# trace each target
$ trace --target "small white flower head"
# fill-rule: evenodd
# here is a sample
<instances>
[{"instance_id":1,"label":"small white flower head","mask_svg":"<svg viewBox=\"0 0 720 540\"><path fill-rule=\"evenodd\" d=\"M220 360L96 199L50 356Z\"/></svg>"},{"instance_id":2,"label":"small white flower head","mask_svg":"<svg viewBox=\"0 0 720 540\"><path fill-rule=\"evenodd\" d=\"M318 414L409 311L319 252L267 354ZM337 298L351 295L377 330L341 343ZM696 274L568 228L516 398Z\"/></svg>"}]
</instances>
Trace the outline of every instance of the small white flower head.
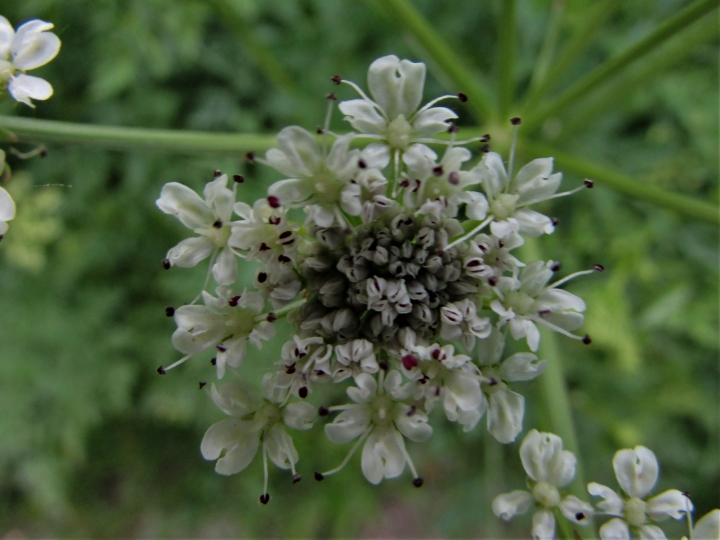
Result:
<instances>
[{"instance_id":1,"label":"small white flower head","mask_svg":"<svg viewBox=\"0 0 720 540\"><path fill-rule=\"evenodd\" d=\"M517 353L501 361L504 344L504 335L495 327L488 338L479 342L478 355L482 377L483 409L487 409L487 430L502 444L513 442L522 429L524 414L524 397L510 389L510 382L530 381L540 375L547 365L547 360L539 361L536 355L529 353Z\"/></svg>"},{"instance_id":2,"label":"small white flower head","mask_svg":"<svg viewBox=\"0 0 720 540\"><path fill-rule=\"evenodd\" d=\"M312 392L314 383L325 383L330 382L332 372L330 363L333 352L333 347L326 344L321 337L302 338L296 335L292 340L285 343L282 350L282 359L279 363L280 367L276 375L276 386L283 388L289 388L291 394L304 399Z\"/></svg>"},{"instance_id":3,"label":"small white flower head","mask_svg":"<svg viewBox=\"0 0 720 540\"><path fill-rule=\"evenodd\" d=\"M576 458L571 452L563 449L562 440L554 434L539 432L533 429L525 437L521 445L520 454L523 466L529 478L531 492L517 490L497 496L493 501L492 506L494 514L506 521L517 515L527 512L533 504L538 508L533 517L532 535L535 540L552 540L555 535L555 517L552 510L557 506L565 518L579 525L588 525L594 513L593 508L587 503L571 495L562 499L559 489L570 483L575 476Z\"/></svg>"},{"instance_id":4,"label":"small white flower head","mask_svg":"<svg viewBox=\"0 0 720 540\"><path fill-rule=\"evenodd\" d=\"M365 135L370 135L381 141L384 146L393 151L404 151L417 139L426 138L448 129L448 121L457 118L456 112L444 107L433 107L436 102L449 96L437 99L420 108L424 87L426 72L425 64L412 62L408 60L399 60L394 54L375 60L370 66L368 72L368 87L373 100L367 96L353 83L344 82L354 87L362 98L340 102L339 108L354 129Z\"/></svg>"},{"instance_id":5,"label":"small white flower head","mask_svg":"<svg viewBox=\"0 0 720 540\"><path fill-rule=\"evenodd\" d=\"M311 428L316 416L316 409L307 402L287 403L287 391L275 387L271 374L266 374L263 383L263 396L258 395L251 387L238 382L224 383L218 390L213 383L211 390L211 396L216 405L230 417L211 426L204 435L201 445L201 453L206 460L217 460L215 469L219 474L226 475L237 474L250 464L257 453L258 448L262 444L265 475L265 483L261 502L266 503L269 498L267 494L267 457L281 469L291 469L294 483L301 479L294 469L299 458L291 438L285 430L285 426L300 430L306 430Z\"/></svg>"},{"instance_id":6,"label":"small white flower head","mask_svg":"<svg viewBox=\"0 0 720 540\"><path fill-rule=\"evenodd\" d=\"M585 272L575 274L550 285L546 285L553 274L554 262L533 261L523 268L519 278L506 276L498 279L496 288L499 298L491 302L490 307L500 316L499 327L509 323L510 332L514 339L525 338L531 350L536 351L539 345L540 334L536 325L540 324L575 339L584 339L569 332L580 327L584 320L582 313L585 309L585 302L575 295L556 287L575 276Z\"/></svg>"},{"instance_id":7,"label":"small white flower head","mask_svg":"<svg viewBox=\"0 0 720 540\"><path fill-rule=\"evenodd\" d=\"M622 497L609 487L594 483L587 484L589 493L604 499L597 506L601 513L615 517L604 524L599 531L602 540L610 540L618 538L630 538L630 529L639 534L641 538L666 539L662 530L650 522L663 520L669 517L679 520L686 516L686 512L692 512L693 506L687 496L675 489L668 490L646 501L647 496L655 486L659 473L659 465L655 454L646 447L638 446L633 449L624 449L617 452L612 460L617 480L627 497Z\"/></svg>"},{"instance_id":8,"label":"small white flower head","mask_svg":"<svg viewBox=\"0 0 720 540\"><path fill-rule=\"evenodd\" d=\"M432 430L426 414L415 407L411 407L403 402L412 394L412 386L409 382L403 385L400 372L391 369L385 377L385 372L380 372L380 385L373 375L363 372L354 379L358 387L348 387L347 394L356 403L339 407L342 411L334 422L325 426L325 433L331 441L340 444L359 438L341 466L326 473L315 475L319 479L339 471L364 440L361 463L364 476L373 484L378 484L385 478L394 478L400 475L407 464L413 473L416 486L422 483L406 450L403 436L416 442L426 441L431 435Z\"/></svg>"},{"instance_id":9,"label":"small white flower head","mask_svg":"<svg viewBox=\"0 0 720 540\"><path fill-rule=\"evenodd\" d=\"M511 250L522 245L524 241L521 236L516 233L512 233L501 239L493 235L479 234L472 240L463 260L464 271L468 276L488 282L491 278L495 278L494 283L507 272L514 272L525 264L509 253Z\"/></svg>"},{"instance_id":10,"label":"small white flower head","mask_svg":"<svg viewBox=\"0 0 720 540\"><path fill-rule=\"evenodd\" d=\"M290 222L287 218L286 211L282 208L272 208L266 199L258 199L251 208L247 203L241 202L234 203L233 210L241 219L230 224L232 233L228 241L229 245L243 251L247 251L246 256L247 260L258 260L273 268L279 265L278 258L282 255L290 259L294 259L298 244L297 231L300 225Z\"/></svg>"},{"instance_id":11,"label":"small white flower head","mask_svg":"<svg viewBox=\"0 0 720 540\"><path fill-rule=\"evenodd\" d=\"M475 345L476 339L483 339L489 337L492 327L489 317L479 317L477 313L477 307L471 300L465 299L453 303L449 303L441 309L441 338L451 341L457 340L465 347L467 351L471 351Z\"/></svg>"},{"instance_id":12,"label":"small white flower head","mask_svg":"<svg viewBox=\"0 0 720 540\"><path fill-rule=\"evenodd\" d=\"M389 208L396 204L392 199L387 196L387 180L377 168L363 170L342 189L341 196L341 208L351 216L361 216L363 223L369 223L377 219Z\"/></svg>"},{"instance_id":13,"label":"small white flower head","mask_svg":"<svg viewBox=\"0 0 720 540\"><path fill-rule=\"evenodd\" d=\"M173 333L172 342L176 349L188 355L183 361L196 354L212 347L217 349L216 365L218 378L223 378L227 364L237 368L244 362L247 352L247 340L259 349L263 346L260 340L269 340L275 335L275 327L264 318L257 319L263 309L264 301L260 293L244 291L240 296L226 287L220 286L216 291L219 297L214 297L203 290L202 294L205 305L192 305L182 306L175 311L174 316L178 329Z\"/></svg>"},{"instance_id":14,"label":"small white flower head","mask_svg":"<svg viewBox=\"0 0 720 540\"><path fill-rule=\"evenodd\" d=\"M6 86L9 93L14 99L34 108L31 99L45 100L52 96L53 88L48 82L41 78L28 75L24 72L41 67L51 61L58 54L61 44L60 39L53 33L48 31L55 26L51 23L35 19L26 22L14 30L8 20L0 15L0 85Z\"/></svg>"},{"instance_id":15,"label":"small white flower head","mask_svg":"<svg viewBox=\"0 0 720 540\"><path fill-rule=\"evenodd\" d=\"M0 187L0 237L6 233L8 229L8 225L7 222L12 220L15 216L16 210L15 203L11 196L4 188ZM0 174L2 171L0 168Z\"/></svg>"},{"instance_id":16,"label":"small white flower head","mask_svg":"<svg viewBox=\"0 0 720 540\"><path fill-rule=\"evenodd\" d=\"M227 175L221 175L206 185L204 191L204 199L188 187L175 182L168 183L162 188L161 195L156 204L164 213L174 215L187 227L200 236L184 240L168 251L167 258L170 265L182 267L193 267L211 255L218 255L212 267L213 277L219 285L230 285L237 279L237 259L227 244L231 234L231 220L234 198L233 192L227 188Z\"/></svg>"},{"instance_id":17,"label":"small white flower head","mask_svg":"<svg viewBox=\"0 0 720 540\"><path fill-rule=\"evenodd\" d=\"M374 350L373 344L365 339L356 339L335 347L336 362L333 369L333 378L334 382L339 382L351 376L356 377L362 373L368 373L373 374L378 372L379 368Z\"/></svg>"}]
</instances>

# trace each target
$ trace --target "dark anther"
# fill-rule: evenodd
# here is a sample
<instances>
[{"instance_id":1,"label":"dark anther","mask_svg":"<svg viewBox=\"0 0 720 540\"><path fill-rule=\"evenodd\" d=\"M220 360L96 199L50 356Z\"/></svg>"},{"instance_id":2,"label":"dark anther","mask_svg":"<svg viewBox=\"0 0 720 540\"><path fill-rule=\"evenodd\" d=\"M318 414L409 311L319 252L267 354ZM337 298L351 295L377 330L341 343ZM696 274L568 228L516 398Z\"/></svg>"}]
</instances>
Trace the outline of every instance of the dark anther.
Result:
<instances>
[{"instance_id":1,"label":"dark anther","mask_svg":"<svg viewBox=\"0 0 720 540\"><path fill-rule=\"evenodd\" d=\"M286 374L294 374L296 371L296 367L294 362L292 365L286 367Z\"/></svg>"},{"instance_id":2,"label":"dark anther","mask_svg":"<svg viewBox=\"0 0 720 540\"><path fill-rule=\"evenodd\" d=\"M218 344L217 346L216 344L216 348L220 353L228 351L226 350L228 349L224 346L220 344Z\"/></svg>"},{"instance_id":3,"label":"dark anther","mask_svg":"<svg viewBox=\"0 0 720 540\"><path fill-rule=\"evenodd\" d=\"M585 519L585 514L582 512L577 512L575 515L576 520L579 521Z\"/></svg>"},{"instance_id":4,"label":"dark anther","mask_svg":"<svg viewBox=\"0 0 720 540\"><path fill-rule=\"evenodd\" d=\"M498 281L496 277L494 276L490 276L492 277L488 278L488 282L491 287L495 287L496 286Z\"/></svg>"},{"instance_id":5,"label":"dark anther","mask_svg":"<svg viewBox=\"0 0 720 540\"><path fill-rule=\"evenodd\" d=\"M276 225L280 224L281 220L281 218L277 216L272 216L268 218L268 223L272 225Z\"/></svg>"},{"instance_id":6,"label":"dark anther","mask_svg":"<svg viewBox=\"0 0 720 540\"><path fill-rule=\"evenodd\" d=\"M443 169L442 165L436 165L432 170L432 171L434 175L439 177L440 176L443 174Z\"/></svg>"},{"instance_id":7,"label":"dark anther","mask_svg":"<svg viewBox=\"0 0 720 540\"><path fill-rule=\"evenodd\" d=\"M437 249L437 255L439 255L441 257L445 255L445 250L441 249Z\"/></svg>"},{"instance_id":8,"label":"dark anther","mask_svg":"<svg viewBox=\"0 0 720 540\"><path fill-rule=\"evenodd\" d=\"M259 499L260 503L264 505L268 504L268 503L270 499L270 495L267 493L263 494L262 494Z\"/></svg>"},{"instance_id":9,"label":"dark anther","mask_svg":"<svg viewBox=\"0 0 720 540\"><path fill-rule=\"evenodd\" d=\"M488 142L491 140L491 136L490 134L486 134L482 136L480 140L482 142Z\"/></svg>"},{"instance_id":10,"label":"dark anther","mask_svg":"<svg viewBox=\"0 0 720 540\"><path fill-rule=\"evenodd\" d=\"M263 252L268 250L270 249L267 245L266 243L262 242L259 248L259 251Z\"/></svg>"},{"instance_id":11,"label":"dark anther","mask_svg":"<svg viewBox=\"0 0 720 540\"><path fill-rule=\"evenodd\" d=\"M0 241L5 237L2 235L0 235Z\"/></svg>"},{"instance_id":12,"label":"dark anther","mask_svg":"<svg viewBox=\"0 0 720 540\"><path fill-rule=\"evenodd\" d=\"M316 132L319 136L320 135L324 134L324 131L322 127L318 126L316 130Z\"/></svg>"},{"instance_id":13,"label":"dark anther","mask_svg":"<svg viewBox=\"0 0 720 540\"><path fill-rule=\"evenodd\" d=\"M165 375L167 373L161 364L157 369L157 373L161 375Z\"/></svg>"},{"instance_id":14,"label":"dark anther","mask_svg":"<svg viewBox=\"0 0 720 540\"><path fill-rule=\"evenodd\" d=\"M490 151L490 147L489 144L484 144L480 149L483 153L487 153Z\"/></svg>"},{"instance_id":15,"label":"dark anther","mask_svg":"<svg viewBox=\"0 0 720 540\"><path fill-rule=\"evenodd\" d=\"M271 323L273 323L277 320L277 316L274 312L270 312L267 317L266 320Z\"/></svg>"},{"instance_id":16,"label":"dark anther","mask_svg":"<svg viewBox=\"0 0 720 540\"><path fill-rule=\"evenodd\" d=\"M409 354L402 357L402 361L403 367L407 370L409 370L418 365L418 361L416 357L410 354Z\"/></svg>"},{"instance_id":17,"label":"dark anther","mask_svg":"<svg viewBox=\"0 0 720 540\"><path fill-rule=\"evenodd\" d=\"M553 226L557 226L559 222L559 220L557 218L553 217L551 217L551 222Z\"/></svg>"},{"instance_id":18,"label":"dark anther","mask_svg":"<svg viewBox=\"0 0 720 540\"><path fill-rule=\"evenodd\" d=\"M244 176L240 174L234 174L233 177L233 181L237 183L243 183L245 180Z\"/></svg>"},{"instance_id":19,"label":"dark anther","mask_svg":"<svg viewBox=\"0 0 720 540\"><path fill-rule=\"evenodd\" d=\"M210 362L212 365L216 365L217 361L216 357L213 357L210 361Z\"/></svg>"},{"instance_id":20,"label":"dark anther","mask_svg":"<svg viewBox=\"0 0 720 540\"><path fill-rule=\"evenodd\" d=\"M229 306L234 307L236 307L241 297L241 296L238 295L231 298L228 302Z\"/></svg>"},{"instance_id":21,"label":"dark anther","mask_svg":"<svg viewBox=\"0 0 720 540\"><path fill-rule=\"evenodd\" d=\"M459 128L455 125L456 124L450 123L448 128L447 131L447 132L453 134L453 133L457 133L459 132Z\"/></svg>"},{"instance_id":22,"label":"dark anther","mask_svg":"<svg viewBox=\"0 0 720 540\"><path fill-rule=\"evenodd\" d=\"M338 85L341 83L342 79L340 75L335 75L331 77L331 80L334 84Z\"/></svg>"},{"instance_id":23,"label":"dark anther","mask_svg":"<svg viewBox=\"0 0 720 540\"><path fill-rule=\"evenodd\" d=\"M520 125L521 123L521 118L517 117L514 117L510 119L511 124L514 125Z\"/></svg>"},{"instance_id":24,"label":"dark anther","mask_svg":"<svg viewBox=\"0 0 720 540\"><path fill-rule=\"evenodd\" d=\"M586 187L589 188L593 188L594 186L594 181L589 179L585 179L583 182Z\"/></svg>"},{"instance_id":25,"label":"dark anther","mask_svg":"<svg viewBox=\"0 0 720 540\"><path fill-rule=\"evenodd\" d=\"M168 270L171 268L171 264L169 260L169 259L166 258L162 260L162 265L164 269Z\"/></svg>"},{"instance_id":26,"label":"dark anther","mask_svg":"<svg viewBox=\"0 0 720 540\"><path fill-rule=\"evenodd\" d=\"M551 313L552 312L548 309L544 309L537 312L539 316L544 318L550 315Z\"/></svg>"},{"instance_id":27,"label":"dark anther","mask_svg":"<svg viewBox=\"0 0 720 540\"><path fill-rule=\"evenodd\" d=\"M40 151L40 154L39 154L41 158L45 158L48 154L48 152L47 148L43 147L42 148Z\"/></svg>"},{"instance_id":28,"label":"dark anther","mask_svg":"<svg viewBox=\"0 0 720 540\"><path fill-rule=\"evenodd\" d=\"M285 239L291 236L292 235L292 231L288 231L290 230L286 231L285 231L279 235L279 239Z\"/></svg>"},{"instance_id":29,"label":"dark anther","mask_svg":"<svg viewBox=\"0 0 720 540\"><path fill-rule=\"evenodd\" d=\"M281 254L278 258L278 261L282 263L286 263L291 262L292 259L286 256Z\"/></svg>"},{"instance_id":30,"label":"dark anther","mask_svg":"<svg viewBox=\"0 0 720 540\"><path fill-rule=\"evenodd\" d=\"M257 277L258 282L260 283L264 283L267 279L268 275L264 272L260 272Z\"/></svg>"},{"instance_id":31,"label":"dark anther","mask_svg":"<svg viewBox=\"0 0 720 540\"><path fill-rule=\"evenodd\" d=\"M367 167L367 163L362 159L359 159L358 162L358 166L360 169L364 169Z\"/></svg>"},{"instance_id":32,"label":"dark anther","mask_svg":"<svg viewBox=\"0 0 720 540\"><path fill-rule=\"evenodd\" d=\"M331 100L333 101L337 99L336 95L333 93L329 93L326 97L326 99Z\"/></svg>"},{"instance_id":33,"label":"dark anther","mask_svg":"<svg viewBox=\"0 0 720 540\"><path fill-rule=\"evenodd\" d=\"M320 417L325 417L329 415L329 410L328 408L324 406L320 406L318 410L318 413Z\"/></svg>"},{"instance_id":34,"label":"dark anther","mask_svg":"<svg viewBox=\"0 0 720 540\"><path fill-rule=\"evenodd\" d=\"M267 197L268 203L270 207L275 208L279 208L281 205L279 200L278 197L272 195Z\"/></svg>"},{"instance_id":35,"label":"dark anther","mask_svg":"<svg viewBox=\"0 0 720 540\"><path fill-rule=\"evenodd\" d=\"M473 268L472 267L480 266L482 263L480 260L476 259L472 259L472 260L468 262L466 266Z\"/></svg>"},{"instance_id":36,"label":"dark anther","mask_svg":"<svg viewBox=\"0 0 720 540\"><path fill-rule=\"evenodd\" d=\"M222 174L223 173L219 170L214 170L213 174L216 178L221 176Z\"/></svg>"},{"instance_id":37,"label":"dark anther","mask_svg":"<svg viewBox=\"0 0 720 540\"><path fill-rule=\"evenodd\" d=\"M307 398L308 394L308 390L307 387L302 386L298 391L298 396L302 399L303 399Z\"/></svg>"},{"instance_id":38,"label":"dark anther","mask_svg":"<svg viewBox=\"0 0 720 540\"><path fill-rule=\"evenodd\" d=\"M167 317L171 317L174 315L175 311L174 307L170 306L167 306L165 312Z\"/></svg>"},{"instance_id":39,"label":"dark anther","mask_svg":"<svg viewBox=\"0 0 720 540\"><path fill-rule=\"evenodd\" d=\"M213 223L213 227L217 229L218 229L222 228L223 224L221 220L217 220Z\"/></svg>"},{"instance_id":40,"label":"dark anther","mask_svg":"<svg viewBox=\"0 0 720 540\"><path fill-rule=\"evenodd\" d=\"M320 474L322 473L315 472L314 475L315 480L320 481L324 480L324 475Z\"/></svg>"},{"instance_id":41,"label":"dark anther","mask_svg":"<svg viewBox=\"0 0 720 540\"><path fill-rule=\"evenodd\" d=\"M301 481L302 478L300 474L296 473L293 475L292 482L294 484L295 484Z\"/></svg>"},{"instance_id":42,"label":"dark anther","mask_svg":"<svg viewBox=\"0 0 720 540\"><path fill-rule=\"evenodd\" d=\"M452 171L448 176L448 182L453 185L458 185L460 182L460 176L458 172L456 171Z\"/></svg>"},{"instance_id":43,"label":"dark anther","mask_svg":"<svg viewBox=\"0 0 720 540\"><path fill-rule=\"evenodd\" d=\"M498 384L498 380L494 378L490 378L489 384L487 385L492 387L497 385Z\"/></svg>"},{"instance_id":44,"label":"dark anther","mask_svg":"<svg viewBox=\"0 0 720 540\"><path fill-rule=\"evenodd\" d=\"M252 163L253 162L255 161L255 153L251 151L251 152L246 153L246 157L247 161Z\"/></svg>"},{"instance_id":45,"label":"dark anther","mask_svg":"<svg viewBox=\"0 0 720 540\"><path fill-rule=\"evenodd\" d=\"M441 353L440 349L434 349L432 353L432 355L433 359L438 360L440 359L440 355Z\"/></svg>"},{"instance_id":46,"label":"dark anther","mask_svg":"<svg viewBox=\"0 0 720 540\"><path fill-rule=\"evenodd\" d=\"M417 488L421 487L423 484L423 479L419 477L414 479L413 480L413 485Z\"/></svg>"},{"instance_id":47,"label":"dark anther","mask_svg":"<svg viewBox=\"0 0 720 540\"><path fill-rule=\"evenodd\" d=\"M201 390L205 387L207 383L206 382L200 381L199 384L199 389Z\"/></svg>"},{"instance_id":48,"label":"dark anther","mask_svg":"<svg viewBox=\"0 0 720 540\"><path fill-rule=\"evenodd\" d=\"M681 493L686 497L686 498L691 499L691 496L689 492L685 491Z\"/></svg>"},{"instance_id":49,"label":"dark anther","mask_svg":"<svg viewBox=\"0 0 720 540\"><path fill-rule=\"evenodd\" d=\"M586 345L589 345L592 341L589 335L586 334L582 339L582 343Z\"/></svg>"},{"instance_id":50,"label":"dark anther","mask_svg":"<svg viewBox=\"0 0 720 540\"><path fill-rule=\"evenodd\" d=\"M415 405L411 405L406 415L406 416L410 417L414 415L417 409Z\"/></svg>"},{"instance_id":51,"label":"dark anther","mask_svg":"<svg viewBox=\"0 0 720 540\"><path fill-rule=\"evenodd\" d=\"M550 266L550 270L553 272L555 272L559 271L562 267L562 266L561 262L557 261Z\"/></svg>"},{"instance_id":52,"label":"dark anther","mask_svg":"<svg viewBox=\"0 0 720 540\"><path fill-rule=\"evenodd\" d=\"M464 103L468 101L468 96L464 93L463 92L459 92L457 95L458 98L460 102Z\"/></svg>"},{"instance_id":53,"label":"dark anther","mask_svg":"<svg viewBox=\"0 0 720 540\"><path fill-rule=\"evenodd\" d=\"M604 272L605 269L603 265L599 264L596 264L592 266L596 271L600 272Z\"/></svg>"},{"instance_id":54,"label":"dark anther","mask_svg":"<svg viewBox=\"0 0 720 540\"><path fill-rule=\"evenodd\" d=\"M399 186L403 188L406 188L410 186L410 180L406 178L399 183Z\"/></svg>"},{"instance_id":55,"label":"dark anther","mask_svg":"<svg viewBox=\"0 0 720 540\"><path fill-rule=\"evenodd\" d=\"M389 363L385 360L382 360L378 362L378 366L384 371L388 371L390 366L389 367Z\"/></svg>"}]
</instances>

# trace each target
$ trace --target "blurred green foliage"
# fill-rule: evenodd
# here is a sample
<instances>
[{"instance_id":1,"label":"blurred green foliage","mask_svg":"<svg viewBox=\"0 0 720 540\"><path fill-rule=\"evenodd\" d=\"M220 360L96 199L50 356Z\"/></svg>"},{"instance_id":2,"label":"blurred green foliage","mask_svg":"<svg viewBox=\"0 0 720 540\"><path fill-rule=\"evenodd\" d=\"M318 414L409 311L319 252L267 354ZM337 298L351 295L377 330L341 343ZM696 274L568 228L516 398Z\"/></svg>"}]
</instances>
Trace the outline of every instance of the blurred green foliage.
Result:
<instances>
[{"instance_id":1,"label":"blurred green foliage","mask_svg":"<svg viewBox=\"0 0 720 540\"><path fill-rule=\"evenodd\" d=\"M162 271L160 259L184 234L180 226L153 205L163 183L177 180L199 190L215 169L248 175L242 199L255 200L275 176L236 157L190 157L138 152L120 153L55 145L45 159L20 160L7 154L15 175L8 187L18 202L18 214L0 248L0 535L13 531L29 536L96 537L317 537L520 537L530 530L529 520L517 519L508 527L491 515L490 501L496 494L524 486L516 444L500 447L480 427L468 434L439 420L430 442L409 448L427 483L418 491L406 477L374 487L364 481L357 465L318 485L311 473L337 464L347 451L326 441L320 427L295 435L304 481L293 487L287 474L271 473L271 505L258 507L262 474L259 459L237 477L220 477L198 453L203 431L221 416L197 384L215 378L207 358L196 358L162 378L154 369L179 357L169 342L174 323L164 316L164 307L188 302L202 282L205 269ZM0 113L99 124L236 132L272 132L294 122L311 129L322 121L331 75L338 73L363 84L368 63L383 54L428 60L378 0L361 2L317 0L1 0L0 12L15 24L32 17L52 21L63 43L59 58L37 72L55 86L55 97L33 110L5 101ZM614 485L611 460L616 449L642 443L655 451L663 467L658 490L674 487L691 492L700 513L719 506L718 381L718 230L598 187L543 208L561 221L557 233L540 241L546 258L560 259L567 273L601 261L608 270L569 286L588 301L586 329L593 338L592 347L560 340L562 360L568 379L586 478ZM718 202L718 13L680 36L562 115L547 121L539 136L568 151L634 176L640 181ZM499 2L418 0L415 4L448 42L468 60L491 91L496 87ZM688 3L680 0L620 2L580 57L554 85L555 92L638 39ZM551 0L518 1L516 82L519 96L529 85L547 27ZM594 1L567 1L560 27L559 52ZM254 380L278 354L282 340L276 339L242 368ZM531 383L519 389L527 398L526 428L543 427L537 388ZM453 89L431 63L426 96ZM464 125L473 125L466 111L459 109ZM344 129L336 114L334 129ZM565 176L571 186L581 179Z\"/></svg>"}]
</instances>

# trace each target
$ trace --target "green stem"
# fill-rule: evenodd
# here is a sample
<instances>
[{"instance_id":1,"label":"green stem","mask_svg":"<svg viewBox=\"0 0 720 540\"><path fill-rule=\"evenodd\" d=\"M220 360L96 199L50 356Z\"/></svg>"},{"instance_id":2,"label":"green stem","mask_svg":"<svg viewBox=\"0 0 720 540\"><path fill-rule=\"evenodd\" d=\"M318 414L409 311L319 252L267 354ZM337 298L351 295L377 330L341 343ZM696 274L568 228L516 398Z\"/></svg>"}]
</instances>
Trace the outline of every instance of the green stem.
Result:
<instances>
[{"instance_id":1,"label":"green stem","mask_svg":"<svg viewBox=\"0 0 720 540\"><path fill-rule=\"evenodd\" d=\"M571 86L547 106L532 114L525 127L528 132L541 125L544 120L554 115L609 80L626 67L635 61L643 57L665 41L717 7L720 0L697 0L667 20L642 40L630 47L624 52L608 60L589 73Z\"/></svg>"},{"instance_id":2,"label":"green stem","mask_svg":"<svg viewBox=\"0 0 720 540\"><path fill-rule=\"evenodd\" d=\"M149 129L114 126L103 126L5 116L0 116L0 128L10 131L13 136L0 136L0 140L8 142L54 142L101 147L105 149L123 150L132 149L164 151L186 154L234 154L271 149L276 143L276 135L235 134Z\"/></svg>"},{"instance_id":3,"label":"green stem","mask_svg":"<svg viewBox=\"0 0 720 540\"><path fill-rule=\"evenodd\" d=\"M565 4L562 0L553 0L551 7L549 17L542 46L535 62L529 88L529 92L533 92L545 81L553 59L561 29L564 12Z\"/></svg>"},{"instance_id":4,"label":"green stem","mask_svg":"<svg viewBox=\"0 0 720 540\"><path fill-rule=\"evenodd\" d=\"M577 27L572 36L563 47L555 60L536 84L532 85L526 99L525 109L533 112L544 95L562 76L584 50L595 34L600 29L607 18L615 11L621 0L605 0L598 3L594 9L588 8L584 19Z\"/></svg>"},{"instance_id":5,"label":"green stem","mask_svg":"<svg viewBox=\"0 0 720 540\"><path fill-rule=\"evenodd\" d=\"M515 49L516 17L516 4L515 0L504 0L502 4L499 31L499 52L498 56L499 66L499 83L498 90L499 116L498 120L502 123L506 118L514 101L514 71Z\"/></svg>"},{"instance_id":6,"label":"green stem","mask_svg":"<svg viewBox=\"0 0 720 540\"><path fill-rule=\"evenodd\" d=\"M534 157L553 156L558 169L570 172L591 179L601 185L605 185L619 192L693 218L715 224L720 224L720 210L717 205L705 202L686 195L670 192L650 184L641 183L625 175L588 162L581 158L560 152L552 147L537 143L523 141L520 146L524 152Z\"/></svg>"},{"instance_id":7,"label":"green stem","mask_svg":"<svg viewBox=\"0 0 720 540\"><path fill-rule=\"evenodd\" d=\"M468 105L479 123L486 121L491 114L492 106L485 90L473 75L473 71L452 49L408 0L385 0L384 6L390 9L396 18L421 45L455 85L469 97Z\"/></svg>"}]
</instances>

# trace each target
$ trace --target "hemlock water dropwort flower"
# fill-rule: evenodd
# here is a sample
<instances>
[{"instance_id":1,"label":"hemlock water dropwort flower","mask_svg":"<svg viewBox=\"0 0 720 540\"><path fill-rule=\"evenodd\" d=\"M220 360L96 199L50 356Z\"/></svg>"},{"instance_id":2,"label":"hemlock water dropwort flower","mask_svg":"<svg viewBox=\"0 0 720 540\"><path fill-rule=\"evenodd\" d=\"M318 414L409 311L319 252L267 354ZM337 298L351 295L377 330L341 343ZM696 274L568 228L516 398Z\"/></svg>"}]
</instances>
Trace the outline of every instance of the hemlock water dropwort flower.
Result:
<instances>
[{"instance_id":1,"label":"hemlock water dropwort flower","mask_svg":"<svg viewBox=\"0 0 720 540\"><path fill-rule=\"evenodd\" d=\"M530 491L517 490L497 496L493 501L492 508L495 515L507 521L517 515L525 513L534 505L537 509L533 517L532 535L535 540L552 540L555 536L555 516L554 509L558 508L565 518L579 525L588 525L594 513L593 508L587 503L572 495L568 495L562 498L559 489L570 483L575 476L576 468L576 458L571 452L564 450L562 441L557 435L539 432L533 429L525 437L520 448L521 461L528 476Z\"/></svg>"},{"instance_id":2,"label":"hemlock water dropwort flower","mask_svg":"<svg viewBox=\"0 0 720 540\"><path fill-rule=\"evenodd\" d=\"M455 111L435 104L444 98L467 99L463 93L422 103L426 69L424 65L388 55L373 62L368 73L369 98L356 84L334 76L332 82L349 84L361 97L337 105L354 131L341 136L329 130L336 97L330 93L325 120L317 135L293 125L279 133L276 147L254 160L279 172L280 180L269 186L266 196L252 203L235 201L244 177L235 174L233 188L219 171L201 196L176 181L163 187L157 206L164 212L175 216L196 235L171 248L162 266L192 267L209 258L210 268L200 295L188 305L166 311L178 324L172 342L186 357L157 372L162 373L214 347L218 379L243 365L247 340L257 346L274 335L274 322L283 317L292 328L292 337L282 346L282 353L265 367L264 399L281 411L291 400L314 401L321 418L339 412L324 432L335 443L354 442L341 466L316 476L319 480L340 471L362 445L360 467L371 484L399 476L409 467L416 487L423 483L406 449L406 439L422 443L432 435L429 412L441 407L445 418L471 431L487 413L487 429L502 444L514 441L522 429L526 402L514 384L538 377L547 363L528 351L504 356L505 335L525 339L533 352L540 341L537 323L569 336L583 323L583 300L558 288L580 272L547 285L559 265L550 261L521 261L514 253L527 237L552 232L545 219L529 210L531 203L570 193L556 194L562 175L552 172L552 160L535 160L512 176L512 157L506 173L500 155L480 158L467 145L480 139L458 140ZM238 472L265 435L280 426L280 411L261 428L250 424L244 411L232 437L216 439L206 458L243 448L243 459L221 471ZM351 403L323 407L326 386L341 384ZM243 287L250 280L238 264L253 263L252 287ZM211 277L217 284L215 297L207 291ZM285 464L297 462L297 457L287 449ZM449 137L432 138L444 131Z\"/></svg>"},{"instance_id":3,"label":"hemlock water dropwort flower","mask_svg":"<svg viewBox=\"0 0 720 540\"><path fill-rule=\"evenodd\" d=\"M27 71L41 67L54 59L60 50L61 40L53 33L48 31L55 26L51 23L35 19L26 22L15 30L5 17L0 16L0 85L5 86L9 94L16 100L24 103L30 107L34 107L31 100L45 100L53 95L53 87L44 79L26 74Z\"/></svg>"}]
</instances>

